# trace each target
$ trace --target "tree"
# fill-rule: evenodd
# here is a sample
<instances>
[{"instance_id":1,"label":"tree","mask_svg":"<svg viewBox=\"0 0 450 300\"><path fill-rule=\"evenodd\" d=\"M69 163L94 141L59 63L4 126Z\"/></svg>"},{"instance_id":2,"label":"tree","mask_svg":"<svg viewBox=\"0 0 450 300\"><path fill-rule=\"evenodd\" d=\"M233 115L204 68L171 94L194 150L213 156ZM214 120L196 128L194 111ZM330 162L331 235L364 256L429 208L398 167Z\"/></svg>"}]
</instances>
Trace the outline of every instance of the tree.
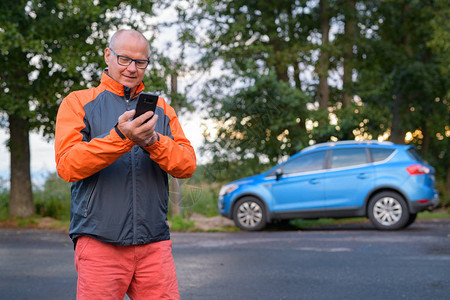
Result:
<instances>
[{"instance_id":1,"label":"tree","mask_svg":"<svg viewBox=\"0 0 450 300\"><path fill-rule=\"evenodd\" d=\"M248 74L243 78L247 83L244 87L235 89L231 92L223 93L223 89L227 90L232 83L225 81L211 81L203 94L202 99L208 104L210 117L217 121L217 131L207 137L205 148L215 156L216 160L229 161L237 160L244 162L254 160L257 165L266 163L273 164L286 155L291 155L304 147L302 143L304 132L300 126L300 118L306 114L306 97L300 90L291 87L288 83L278 81L275 72L271 72L262 75L258 73Z\"/></svg>"},{"instance_id":2,"label":"tree","mask_svg":"<svg viewBox=\"0 0 450 300\"><path fill-rule=\"evenodd\" d=\"M1 46L0 67L0 82L2 93L0 98L1 126L9 128L10 138L8 143L11 155L11 176L10 215L27 217L34 214L34 209L31 191L29 137L29 131L40 131L49 138L53 135L57 108L62 98L72 90L97 85L103 64L101 56L107 43L109 30L114 30L121 26L135 27L146 13L152 13L153 1L66 1L58 0L46 1L42 0L28 1L5 0L0 2L0 42ZM146 27L146 23L142 21L140 25Z\"/></svg>"},{"instance_id":3,"label":"tree","mask_svg":"<svg viewBox=\"0 0 450 300\"><path fill-rule=\"evenodd\" d=\"M448 125L449 121L448 88L448 21L449 9L444 0L410 1L399 0L379 1L335 0L305 1L297 0L261 1L228 0L224 1L197 1L193 14L182 12L189 25L186 35L199 47L205 69L220 63L223 74L207 84L201 98L210 110L210 115L218 124L217 133L210 135L206 149L212 152L217 161L238 161L249 164L252 157L262 157L274 162L281 157L292 154L312 142L346 139L376 139L387 134L394 143L404 143L406 134L413 137L406 142L417 144L419 150L438 168L438 174L445 173L448 169ZM270 120L259 117L269 110L277 112ZM270 138L265 140L261 132L265 132Z\"/></svg>"},{"instance_id":4,"label":"tree","mask_svg":"<svg viewBox=\"0 0 450 300\"><path fill-rule=\"evenodd\" d=\"M353 60L353 49L356 43L355 33L356 31L356 23L357 17L356 4L356 0L345 0L343 4L345 27L344 31L343 56L343 74L342 78L343 84L343 106L349 106L352 100L353 92L352 76L354 63Z\"/></svg>"},{"instance_id":5,"label":"tree","mask_svg":"<svg viewBox=\"0 0 450 300\"><path fill-rule=\"evenodd\" d=\"M388 108L391 113L390 128L390 140L396 143L414 143L422 153L437 169L437 178L449 177L448 129L450 110L448 99L449 89L448 65L450 56L448 39L449 17L449 10L447 1L391 1L364 2L366 14L360 25L363 39L360 40L357 65L358 75L357 90L364 102ZM409 133L409 139L405 140L405 133Z\"/></svg>"},{"instance_id":6,"label":"tree","mask_svg":"<svg viewBox=\"0 0 450 300\"><path fill-rule=\"evenodd\" d=\"M330 92L327 80L328 80L328 75L330 52L329 38L330 24L329 5L328 0L320 0L319 5L319 17L321 37L321 43L319 59L317 65L317 73L319 77L318 97L319 107L326 110L329 105Z\"/></svg>"},{"instance_id":7,"label":"tree","mask_svg":"<svg viewBox=\"0 0 450 300\"><path fill-rule=\"evenodd\" d=\"M307 6L307 1L292 0L274 1L261 1L230 0L226 1L197 1L197 10L190 15L184 15L188 25L186 34L204 55L200 61L206 69L218 63L223 65L226 74L208 82L200 99L207 103L211 118L216 120L219 128L217 136L211 136L205 148L212 152L216 159L237 160L248 163L252 159L260 163L267 161L273 163L285 155L290 155L307 145L308 138L305 129L307 99L304 92L310 88L301 82L300 74L302 65L308 65L313 47L308 40L309 31L313 24L311 8Z\"/></svg>"}]
</instances>

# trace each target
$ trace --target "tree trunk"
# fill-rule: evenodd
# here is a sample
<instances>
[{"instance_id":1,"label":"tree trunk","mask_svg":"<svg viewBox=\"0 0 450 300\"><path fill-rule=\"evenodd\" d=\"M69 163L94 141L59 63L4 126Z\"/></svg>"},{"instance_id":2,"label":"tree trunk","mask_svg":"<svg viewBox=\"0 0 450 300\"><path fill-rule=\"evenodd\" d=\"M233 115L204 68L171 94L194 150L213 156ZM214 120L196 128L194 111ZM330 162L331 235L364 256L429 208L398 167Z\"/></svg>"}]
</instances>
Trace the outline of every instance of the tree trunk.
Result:
<instances>
[{"instance_id":1,"label":"tree trunk","mask_svg":"<svg viewBox=\"0 0 450 300\"><path fill-rule=\"evenodd\" d=\"M10 141L9 145L11 158L11 184L9 208L11 217L28 217L33 216L35 211L33 202L30 169L30 156L29 137L28 124L27 120L22 119L11 116L9 118Z\"/></svg>"},{"instance_id":2,"label":"tree trunk","mask_svg":"<svg viewBox=\"0 0 450 300\"><path fill-rule=\"evenodd\" d=\"M344 44L343 67L344 71L343 76L343 105L348 106L351 102L353 94L352 91L352 78L353 62L352 64L353 56L354 37L355 31L355 16L356 12L355 5L355 0L347 0L344 4L345 23L344 36Z\"/></svg>"},{"instance_id":3,"label":"tree trunk","mask_svg":"<svg viewBox=\"0 0 450 300\"><path fill-rule=\"evenodd\" d=\"M171 216L177 216L181 215L181 200L181 187L180 180L176 178L172 177L171 176L170 183L170 194L171 212Z\"/></svg>"},{"instance_id":4,"label":"tree trunk","mask_svg":"<svg viewBox=\"0 0 450 300\"><path fill-rule=\"evenodd\" d=\"M423 137L422 142L422 151L425 155L428 154L428 153L430 149L430 132L428 124L425 123L423 128L422 129L422 133Z\"/></svg>"},{"instance_id":5,"label":"tree trunk","mask_svg":"<svg viewBox=\"0 0 450 300\"><path fill-rule=\"evenodd\" d=\"M294 72L294 78L295 86L298 90L302 91L301 83L300 78L300 67L298 62L297 62L293 64Z\"/></svg>"},{"instance_id":6,"label":"tree trunk","mask_svg":"<svg viewBox=\"0 0 450 300\"><path fill-rule=\"evenodd\" d=\"M447 168L446 177L446 194L449 195L450 195L450 162Z\"/></svg>"},{"instance_id":7,"label":"tree trunk","mask_svg":"<svg viewBox=\"0 0 450 300\"><path fill-rule=\"evenodd\" d=\"M280 81L289 82L288 71L288 66L280 62L278 62L275 66L275 70L277 77L278 80Z\"/></svg>"},{"instance_id":8,"label":"tree trunk","mask_svg":"<svg viewBox=\"0 0 450 300\"><path fill-rule=\"evenodd\" d=\"M171 216L181 215L182 198L181 197L181 185L179 180L171 176L170 183L170 194L171 212ZM177 99L176 95L177 91L177 73L171 75L171 103L176 112L178 112L180 106Z\"/></svg>"},{"instance_id":9,"label":"tree trunk","mask_svg":"<svg viewBox=\"0 0 450 300\"><path fill-rule=\"evenodd\" d=\"M317 72L319 77L319 81L318 96L319 107L324 109L328 108L329 104L329 95L330 97L329 87L327 81L328 75L329 55L329 51L328 47L330 24L329 19L328 4L327 0L321 0L319 6L320 11L319 14L320 25L322 37L321 41L322 41L319 59L318 63Z\"/></svg>"},{"instance_id":10,"label":"tree trunk","mask_svg":"<svg viewBox=\"0 0 450 300\"><path fill-rule=\"evenodd\" d=\"M404 144L404 131L402 127L401 117L400 112L401 101L401 97L397 96L394 96L393 103L392 115L391 134L391 140L393 143L400 144Z\"/></svg>"}]
</instances>

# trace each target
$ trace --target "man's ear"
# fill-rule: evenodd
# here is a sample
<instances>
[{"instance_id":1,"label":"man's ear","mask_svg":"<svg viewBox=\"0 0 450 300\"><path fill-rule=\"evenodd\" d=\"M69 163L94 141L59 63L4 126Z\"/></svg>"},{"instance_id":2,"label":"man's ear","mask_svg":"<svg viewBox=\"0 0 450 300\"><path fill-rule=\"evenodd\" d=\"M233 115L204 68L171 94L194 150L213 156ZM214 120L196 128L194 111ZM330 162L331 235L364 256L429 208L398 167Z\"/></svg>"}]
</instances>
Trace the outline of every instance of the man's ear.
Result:
<instances>
[{"instance_id":1,"label":"man's ear","mask_svg":"<svg viewBox=\"0 0 450 300\"><path fill-rule=\"evenodd\" d=\"M109 48L106 48L104 52L104 58L107 65L109 66L109 61L111 56L111 52Z\"/></svg>"}]
</instances>

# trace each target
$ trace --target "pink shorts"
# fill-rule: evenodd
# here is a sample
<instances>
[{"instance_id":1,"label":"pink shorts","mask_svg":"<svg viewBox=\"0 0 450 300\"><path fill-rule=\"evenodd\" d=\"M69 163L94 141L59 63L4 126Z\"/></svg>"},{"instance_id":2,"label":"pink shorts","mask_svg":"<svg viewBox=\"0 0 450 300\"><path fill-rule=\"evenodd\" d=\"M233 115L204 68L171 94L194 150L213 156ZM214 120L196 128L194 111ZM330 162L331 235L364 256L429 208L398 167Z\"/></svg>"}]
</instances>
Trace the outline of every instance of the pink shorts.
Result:
<instances>
[{"instance_id":1,"label":"pink shorts","mask_svg":"<svg viewBox=\"0 0 450 300\"><path fill-rule=\"evenodd\" d=\"M77 292L77 299L113 299L122 300L126 293L132 300L147 299L180 299L177 282L175 266L172 254L172 242L169 240L137 246L117 246L101 242L93 238L83 236L78 238L75 253L75 267L78 273Z\"/></svg>"}]
</instances>

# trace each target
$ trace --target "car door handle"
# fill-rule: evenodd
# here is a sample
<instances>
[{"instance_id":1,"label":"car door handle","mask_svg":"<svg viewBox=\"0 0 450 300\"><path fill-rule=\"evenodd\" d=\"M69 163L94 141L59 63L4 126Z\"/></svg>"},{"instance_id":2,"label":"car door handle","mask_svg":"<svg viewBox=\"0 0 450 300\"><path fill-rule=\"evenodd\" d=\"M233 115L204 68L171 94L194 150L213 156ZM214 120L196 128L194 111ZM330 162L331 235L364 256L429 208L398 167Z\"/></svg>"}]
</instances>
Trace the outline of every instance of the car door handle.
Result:
<instances>
[{"instance_id":1,"label":"car door handle","mask_svg":"<svg viewBox=\"0 0 450 300\"><path fill-rule=\"evenodd\" d=\"M312 184L318 184L319 182L319 180L317 179L312 179L308 181Z\"/></svg>"},{"instance_id":2,"label":"car door handle","mask_svg":"<svg viewBox=\"0 0 450 300\"><path fill-rule=\"evenodd\" d=\"M362 179L366 179L368 176L364 173L360 173L357 177L357 178Z\"/></svg>"}]
</instances>

